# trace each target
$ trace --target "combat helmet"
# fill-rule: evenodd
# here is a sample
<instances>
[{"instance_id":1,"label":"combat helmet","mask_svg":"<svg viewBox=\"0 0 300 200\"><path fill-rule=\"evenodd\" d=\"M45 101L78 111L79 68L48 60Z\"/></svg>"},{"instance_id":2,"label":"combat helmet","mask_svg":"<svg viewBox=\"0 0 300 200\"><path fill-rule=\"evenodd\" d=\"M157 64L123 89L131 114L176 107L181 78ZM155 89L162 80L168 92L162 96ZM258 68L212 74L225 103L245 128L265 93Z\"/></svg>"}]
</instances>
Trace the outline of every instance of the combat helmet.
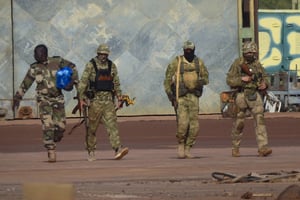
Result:
<instances>
[{"instance_id":1,"label":"combat helmet","mask_svg":"<svg viewBox=\"0 0 300 200\"><path fill-rule=\"evenodd\" d=\"M110 52L109 46L106 44L100 44L97 50L97 53L105 54L109 54Z\"/></svg>"},{"instance_id":2,"label":"combat helmet","mask_svg":"<svg viewBox=\"0 0 300 200\"><path fill-rule=\"evenodd\" d=\"M242 49L243 53L247 53L251 52L253 53L257 53L257 46L255 42L251 41L247 41L243 44Z\"/></svg>"},{"instance_id":3,"label":"combat helmet","mask_svg":"<svg viewBox=\"0 0 300 200\"><path fill-rule=\"evenodd\" d=\"M195 49L195 45L192 41L188 40L186 41L185 41L183 45L183 49L190 49L194 50Z\"/></svg>"}]
</instances>

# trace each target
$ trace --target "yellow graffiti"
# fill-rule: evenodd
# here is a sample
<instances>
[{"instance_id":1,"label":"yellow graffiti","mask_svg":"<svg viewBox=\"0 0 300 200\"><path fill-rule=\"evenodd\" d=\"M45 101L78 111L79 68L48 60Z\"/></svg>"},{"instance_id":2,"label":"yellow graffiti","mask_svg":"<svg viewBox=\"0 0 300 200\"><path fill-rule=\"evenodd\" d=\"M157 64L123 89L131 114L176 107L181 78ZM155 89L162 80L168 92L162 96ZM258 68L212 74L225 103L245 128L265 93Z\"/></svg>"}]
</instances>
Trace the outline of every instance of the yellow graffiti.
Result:
<instances>
[{"instance_id":1,"label":"yellow graffiti","mask_svg":"<svg viewBox=\"0 0 300 200\"><path fill-rule=\"evenodd\" d=\"M300 26L299 16L290 16L286 18L286 22L289 24L295 24L299 26Z\"/></svg>"},{"instance_id":2,"label":"yellow graffiti","mask_svg":"<svg viewBox=\"0 0 300 200\"><path fill-rule=\"evenodd\" d=\"M288 33L287 40L290 47L289 49L289 51L290 49L289 54L293 55L296 54L300 54L300 33L296 32L291 32L289 35Z\"/></svg>"},{"instance_id":3,"label":"yellow graffiti","mask_svg":"<svg viewBox=\"0 0 300 200\"><path fill-rule=\"evenodd\" d=\"M272 34L272 38L275 43L278 44L281 42L281 33L282 23L279 19L268 17L269 18L264 18L260 20L259 21L260 26L264 27L266 29L270 30L271 34Z\"/></svg>"},{"instance_id":4,"label":"yellow graffiti","mask_svg":"<svg viewBox=\"0 0 300 200\"><path fill-rule=\"evenodd\" d=\"M280 51L276 48L272 48L271 51L271 52L270 56L266 57L265 59L261 60L262 65L268 67L279 65L282 61L282 55Z\"/></svg>"},{"instance_id":5,"label":"yellow graffiti","mask_svg":"<svg viewBox=\"0 0 300 200\"><path fill-rule=\"evenodd\" d=\"M265 57L269 51L270 47L271 41L270 35L266 32L259 32L259 58L260 60L265 58Z\"/></svg>"}]
</instances>

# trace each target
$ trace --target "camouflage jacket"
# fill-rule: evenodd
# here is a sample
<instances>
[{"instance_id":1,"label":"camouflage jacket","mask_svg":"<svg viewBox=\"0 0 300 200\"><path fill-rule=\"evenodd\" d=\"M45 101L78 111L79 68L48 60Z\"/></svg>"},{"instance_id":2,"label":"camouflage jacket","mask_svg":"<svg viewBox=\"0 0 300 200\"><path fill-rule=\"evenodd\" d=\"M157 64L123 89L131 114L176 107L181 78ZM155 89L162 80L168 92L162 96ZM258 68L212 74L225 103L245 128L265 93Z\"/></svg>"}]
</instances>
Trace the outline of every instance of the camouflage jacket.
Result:
<instances>
[{"instance_id":1,"label":"camouflage jacket","mask_svg":"<svg viewBox=\"0 0 300 200\"><path fill-rule=\"evenodd\" d=\"M95 82L96 72L92 63L88 62L86 65L82 75L80 81L78 88L78 91L80 99L85 99L87 98L85 94L85 92L89 89L90 85L90 82ZM120 88L120 82L116 65L112 62L111 70L111 74L113 78L114 87L114 91L110 92L111 91L102 91L96 92L96 94L95 98L97 99L97 98L101 99L103 97L110 97L112 93L116 96L121 96L122 92ZM96 57L92 59L94 59L96 63L98 69L108 69L108 62L104 63L106 64L101 64L97 57Z\"/></svg>"},{"instance_id":2,"label":"camouflage jacket","mask_svg":"<svg viewBox=\"0 0 300 200\"><path fill-rule=\"evenodd\" d=\"M241 78L247 74L242 70L241 65L246 62L245 61L243 57L240 58L236 59L231 66L227 74L226 80L227 84L228 85L232 88L241 89L249 88L250 89L257 90L258 86L261 81L264 81L266 84L268 88L269 84L269 81L266 74L264 69L259 61L257 60L250 64L247 64L252 73L258 78L248 83L243 82Z\"/></svg>"},{"instance_id":3,"label":"camouflage jacket","mask_svg":"<svg viewBox=\"0 0 300 200\"><path fill-rule=\"evenodd\" d=\"M172 60L172 61L168 66L165 74L164 87L165 91L168 96L170 95L174 95L172 93L171 85L175 83L176 81L176 77L178 65L178 60L179 62L178 55L176 58ZM205 85L207 85L209 82L209 74L207 69L202 60L198 58L200 67L199 78L203 79ZM181 63L182 61L184 65L184 70L188 70L187 71L191 70L195 70L195 59L190 63L183 57L185 56L180 56ZM181 76L179 76L179 81L181 81Z\"/></svg>"},{"instance_id":4,"label":"camouflage jacket","mask_svg":"<svg viewBox=\"0 0 300 200\"><path fill-rule=\"evenodd\" d=\"M36 95L37 99L45 98L48 99L58 98L58 97L62 96L62 91L56 87L56 73L61 67L68 66L72 68L73 72L72 77L72 81L73 79L75 86L78 82L78 72L75 65L71 62L60 57L57 56L53 57L49 57L45 63L36 63L31 64L29 69L18 90L18 92L22 97L35 81L36 83Z\"/></svg>"}]
</instances>

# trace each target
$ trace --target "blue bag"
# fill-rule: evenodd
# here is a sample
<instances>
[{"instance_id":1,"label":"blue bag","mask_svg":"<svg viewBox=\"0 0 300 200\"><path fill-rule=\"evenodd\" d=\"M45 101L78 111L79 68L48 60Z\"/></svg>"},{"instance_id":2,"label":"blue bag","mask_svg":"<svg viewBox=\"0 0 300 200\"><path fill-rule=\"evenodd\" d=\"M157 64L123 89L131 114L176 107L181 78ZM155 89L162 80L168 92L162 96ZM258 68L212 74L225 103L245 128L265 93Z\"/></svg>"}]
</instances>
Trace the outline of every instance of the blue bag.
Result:
<instances>
[{"instance_id":1,"label":"blue bag","mask_svg":"<svg viewBox=\"0 0 300 200\"><path fill-rule=\"evenodd\" d=\"M73 84L71 84L72 80L73 70L68 66L64 66L64 67L57 71L56 76L56 87L60 89L65 89L63 90L71 91L73 88Z\"/></svg>"}]
</instances>

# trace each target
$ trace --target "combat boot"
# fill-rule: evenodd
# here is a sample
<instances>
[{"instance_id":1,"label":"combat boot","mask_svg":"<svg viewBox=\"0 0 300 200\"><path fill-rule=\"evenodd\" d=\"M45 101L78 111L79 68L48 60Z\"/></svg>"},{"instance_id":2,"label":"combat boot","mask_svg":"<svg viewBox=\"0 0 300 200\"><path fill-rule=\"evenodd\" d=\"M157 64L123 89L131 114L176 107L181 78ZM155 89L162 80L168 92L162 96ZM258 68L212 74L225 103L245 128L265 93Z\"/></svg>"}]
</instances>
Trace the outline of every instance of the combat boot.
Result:
<instances>
[{"instance_id":1,"label":"combat boot","mask_svg":"<svg viewBox=\"0 0 300 200\"><path fill-rule=\"evenodd\" d=\"M53 163L51 162L56 162L56 153L55 149L49 149L48 152L48 162Z\"/></svg>"},{"instance_id":2,"label":"combat boot","mask_svg":"<svg viewBox=\"0 0 300 200\"><path fill-rule=\"evenodd\" d=\"M115 157L113 157L117 160L120 160L121 159L126 155L128 154L129 150L127 147L121 147L117 149L115 155Z\"/></svg>"},{"instance_id":3,"label":"combat boot","mask_svg":"<svg viewBox=\"0 0 300 200\"><path fill-rule=\"evenodd\" d=\"M91 162L96 160L95 156L95 152L94 151L90 151L89 153L88 151L88 157L87 159L90 163Z\"/></svg>"},{"instance_id":4,"label":"combat boot","mask_svg":"<svg viewBox=\"0 0 300 200\"><path fill-rule=\"evenodd\" d=\"M232 157L240 157L240 153L239 148L233 148L232 151Z\"/></svg>"},{"instance_id":5,"label":"combat boot","mask_svg":"<svg viewBox=\"0 0 300 200\"><path fill-rule=\"evenodd\" d=\"M185 148L184 144L179 144L178 147L178 158L182 159L185 158Z\"/></svg>"},{"instance_id":6,"label":"combat boot","mask_svg":"<svg viewBox=\"0 0 300 200\"><path fill-rule=\"evenodd\" d=\"M185 150L184 148L185 153L185 157L189 159L195 158L191 153L191 151L190 153L191 147L189 146L185 146Z\"/></svg>"},{"instance_id":7,"label":"combat boot","mask_svg":"<svg viewBox=\"0 0 300 200\"><path fill-rule=\"evenodd\" d=\"M272 149L268 148L261 148L263 149L259 149L258 152L258 156L261 157L266 157L270 155L271 153L272 155Z\"/></svg>"}]
</instances>

